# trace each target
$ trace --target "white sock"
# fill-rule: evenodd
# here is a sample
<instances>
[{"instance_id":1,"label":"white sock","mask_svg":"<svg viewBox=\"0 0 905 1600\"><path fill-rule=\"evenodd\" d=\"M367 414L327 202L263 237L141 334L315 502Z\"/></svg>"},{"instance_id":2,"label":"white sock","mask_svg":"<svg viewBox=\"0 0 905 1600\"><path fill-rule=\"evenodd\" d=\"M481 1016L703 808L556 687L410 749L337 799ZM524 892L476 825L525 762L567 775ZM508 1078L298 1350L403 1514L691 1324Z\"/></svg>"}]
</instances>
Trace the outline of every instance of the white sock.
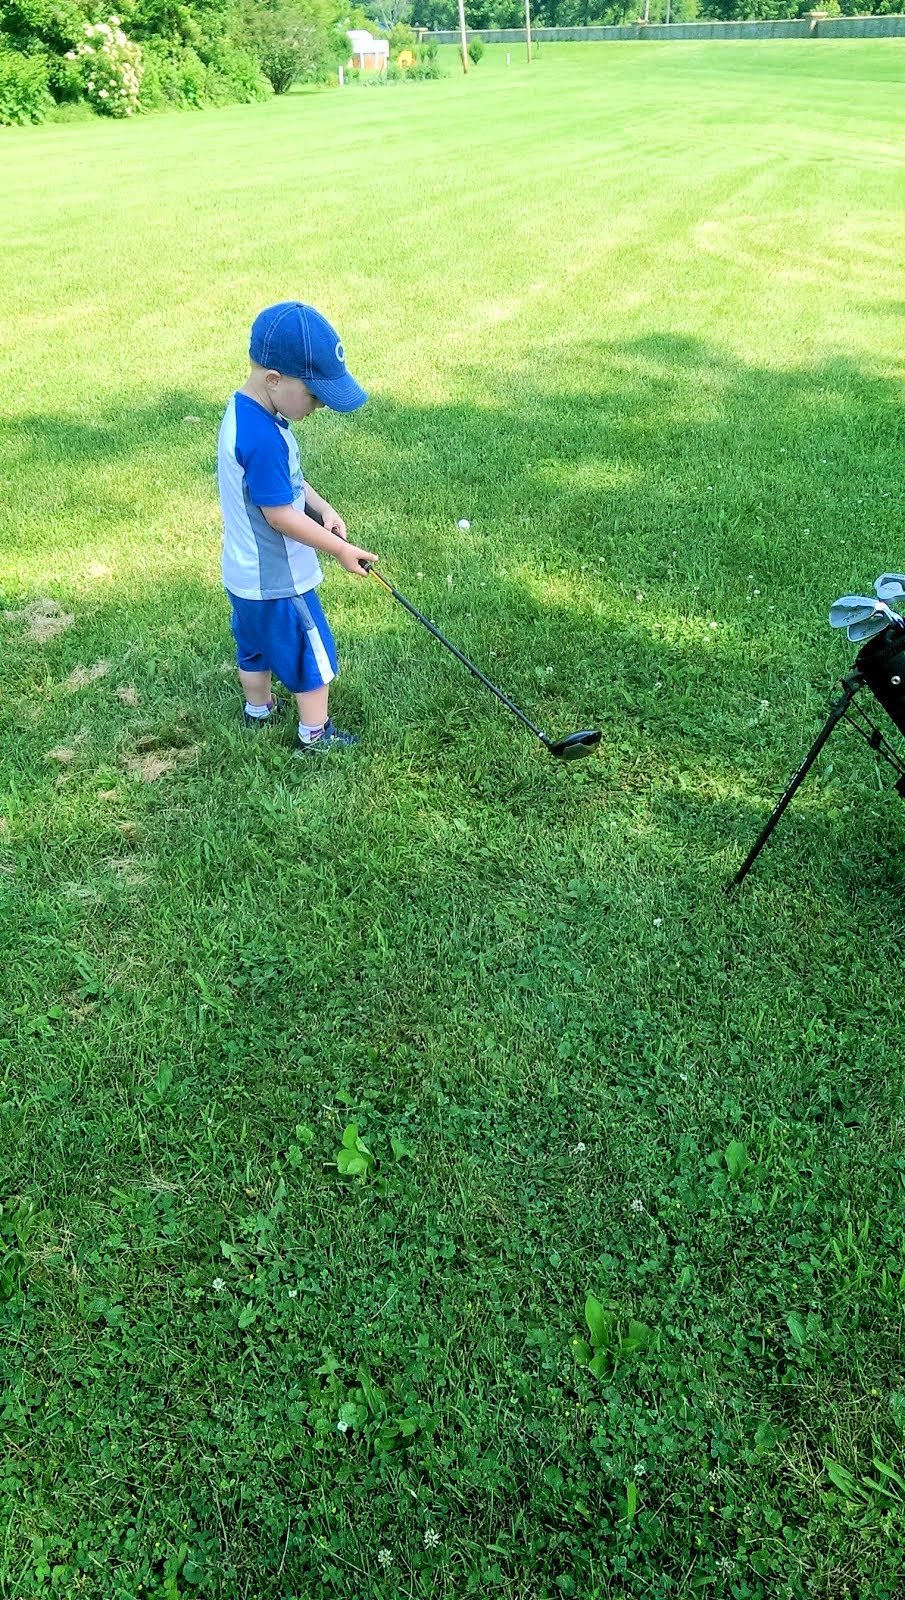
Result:
<instances>
[{"instance_id":1,"label":"white sock","mask_svg":"<svg viewBox=\"0 0 905 1600\"><path fill-rule=\"evenodd\" d=\"M325 724L311 726L299 721L298 728L299 737L303 743L308 744L315 742L324 732Z\"/></svg>"},{"instance_id":2,"label":"white sock","mask_svg":"<svg viewBox=\"0 0 905 1600\"><path fill-rule=\"evenodd\" d=\"M246 714L256 720L264 719L269 716L273 708L273 700L263 706L253 705L246 701L245 706L245 710Z\"/></svg>"}]
</instances>

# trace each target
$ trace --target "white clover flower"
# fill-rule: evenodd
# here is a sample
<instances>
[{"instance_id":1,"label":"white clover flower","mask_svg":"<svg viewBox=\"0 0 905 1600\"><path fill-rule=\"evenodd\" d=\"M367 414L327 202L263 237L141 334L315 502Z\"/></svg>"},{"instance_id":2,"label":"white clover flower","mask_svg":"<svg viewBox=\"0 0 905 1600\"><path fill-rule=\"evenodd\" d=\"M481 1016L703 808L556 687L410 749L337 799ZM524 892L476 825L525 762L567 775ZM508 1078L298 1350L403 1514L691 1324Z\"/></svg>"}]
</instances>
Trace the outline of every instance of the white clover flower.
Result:
<instances>
[{"instance_id":1,"label":"white clover flower","mask_svg":"<svg viewBox=\"0 0 905 1600\"><path fill-rule=\"evenodd\" d=\"M121 25L121 19L117 16L113 16L111 15L109 19L110 24L115 27L119 28Z\"/></svg>"},{"instance_id":2,"label":"white clover flower","mask_svg":"<svg viewBox=\"0 0 905 1600\"><path fill-rule=\"evenodd\" d=\"M298 1294L298 1289L289 1289L288 1294L289 1299L296 1299Z\"/></svg>"},{"instance_id":3,"label":"white clover flower","mask_svg":"<svg viewBox=\"0 0 905 1600\"><path fill-rule=\"evenodd\" d=\"M441 1542L439 1533L433 1528L429 1528L425 1531L423 1541L426 1549L436 1549Z\"/></svg>"},{"instance_id":4,"label":"white clover flower","mask_svg":"<svg viewBox=\"0 0 905 1600\"><path fill-rule=\"evenodd\" d=\"M95 88L95 82L92 80L88 80L87 87L89 91L93 92Z\"/></svg>"},{"instance_id":5,"label":"white clover flower","mask_svg":"<svg viewBox=\"0 0 905 1600\"><path fill-rule=\"evenodd\" d=\"M109 92L105 89L98 90L99 98L104 99L109 98Z\"/></svg>"},{"instance_id":6,"label":"white clover flower","mask_svg":"<svg viewBox=\"0 0 905 1600\"><path fill-rule=\"evenodd\" d=\"M658 928L662 926L663 921L662 917L658 917L653 919L653 926Z\"/></svg>"},{"instance_id":7,"label":"white clover flower","mask_svg":"<svg viewBox=\"0 0 905 1600\"><path fill-rule=\"evenodd\" d=\"M92 37L94 34L94 25L85 22L83 31L87 37Z\"/></svg>"},{"instance_id":8,"label":"white clover flower","mask_svg":"<svg viewBox=\"0 0 905 1600\"><path fill-rule=\"evenodd\" d=\"M108 24L98 23L95 28L96 33L107 37L111 37L111 30Z\"/></svg>"},{"instance_id":9,"label":"white clover flower","mask_svg":"<svg viewBox=\"0 0 905 1600\"><path fill-rule=\"evenodd\" d=\"M65 58L69 60L77 60L77 52L73 50L65 52Z\"/></svg>"},{"instance_id":10,"label":"white clover flower","mask_svg":"<svg viewBox=\"0 0 905 1600\"><path fill-rule=\"evenodd\" d=\"M222 1292L226 1286L224 1280L218 1276L212 1282L211 1288L218 1293Z\"/></svg>"},{"instance_id":11,"label":"white clover flower","mask_svg":"<svg viewBox=\"0 0 905 1600\"><path fill-rule=\"evenodd\" d=\"M337 1430L342 1434L346 1434L349 1430L349 1423L343 1420L339 1420L336 1425Z\"/></svg>"},{"instance_id":12,"label":"white clover flower","mask_svg":"<svg viewBox=\"0 0 905 1600\"><path fill-rule=\"evenodd\" d=\"M645 1212L645 1207L640 1198L636 1198L631 1201L631 1211L638 1214Z\"/></svg>"},{"instance_id":13,"label":"white clover flower","mask_svg":"<svg viewBox=\"0 0 905 1600\"><path fill-rule=\"evenodd\" d=\"M646 1467L643 1461L635 1464L633 1471L633 1476L638 1477L643 1476L646 1472Z\"/></svg>"},{"instance_id":14,"label":"white clover flower","mask_svg":"<svg viewBox=\"0 0 905 1600\"><path fill-rule=\"evenodd\" d=\"M388 1548L384 1547L379 1550L377 1559L380 1566L385 1569L391 1565L393 1560L392 1554Z\"/></svg>"}]
</instances>

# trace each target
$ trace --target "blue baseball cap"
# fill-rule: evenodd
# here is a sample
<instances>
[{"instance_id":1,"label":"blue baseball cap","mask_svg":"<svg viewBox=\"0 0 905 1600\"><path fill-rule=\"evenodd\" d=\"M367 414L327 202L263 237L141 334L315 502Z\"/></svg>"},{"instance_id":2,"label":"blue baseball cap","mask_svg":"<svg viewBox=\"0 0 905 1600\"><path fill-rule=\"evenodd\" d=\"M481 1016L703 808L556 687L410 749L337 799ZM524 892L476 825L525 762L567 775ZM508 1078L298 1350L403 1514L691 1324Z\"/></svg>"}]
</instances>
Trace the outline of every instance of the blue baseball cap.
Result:
<instances>
[{"instance_id":1,"label":"blue baseball cap","mask_svg":"<svg viewBox=\"0 0 905 1600\"><path fill-rule=\"evenodd\" d=\"M342 343L336 331L319 312L304 303L284 302L267 308L256 317L252 327L249 354L253 362L287 376L301 379L316 397L329 407L339 412L351 412L365 403L368 394L347 371Z\"/></svg>"}]
</instances>

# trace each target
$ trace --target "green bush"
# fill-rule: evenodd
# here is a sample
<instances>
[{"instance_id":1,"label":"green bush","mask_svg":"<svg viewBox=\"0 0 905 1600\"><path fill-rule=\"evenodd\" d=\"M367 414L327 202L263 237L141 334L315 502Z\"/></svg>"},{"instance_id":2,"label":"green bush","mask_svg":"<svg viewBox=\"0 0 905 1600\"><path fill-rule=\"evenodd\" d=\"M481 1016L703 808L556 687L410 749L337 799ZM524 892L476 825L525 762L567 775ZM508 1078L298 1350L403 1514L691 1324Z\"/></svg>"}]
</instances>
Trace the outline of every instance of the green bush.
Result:
<instances>
[{"instance_id":1,"label":"green bush","mask_svg":"<svg viewBox=\"0 0 905 1600\"><path fill-rule=\"evenodd\" d=\"M74 103L80 101L83 96L84 78L81 60L72 58L72 51L64 55L50 55L46 60L50 93L57 103Z\"/></svg>"},{"instance_id":2,"label":"green bush","mask_svg":"<svg viewBox=\"0 0 905 1600\"><path fill-rule=\"evenodd\" d=\"M435 62L419 62L412 68L404 69L391 60L385 72L360 74L357 70L349 72L346 77L347 83L357 81L366 87L384 86L391 83L418 81L435 80L445 77L447 73Z\"/></svg>"},{"instance_id":3,"label":"green bush","mask_svg":"<svg viewBox=\"0 0 905 1600\"><path fill-rule=\"evenodd\" d=\"M485 52L485 47L482 41L479 37L473 37L468 44L468 54L472 62L476 65L480 60Z\"/></svg>"},{"instance_id":4,"label":"green bush","mask_svg":"<svg viewBox=\"0 0 905 1600\"><path fill-rule=\"evenodd\" d=\"M205 104L208 79L208 70L194 49L188 47L167 49L149 44L145 46L145 70L141 88L140 109L146 111L168 107L183 108L196 108Z\"/></svg>"},{"instance_id":5,"label":"green bush","mask_svg":"<svg viewBox=\"0 0 905 1600\"><path fill-rule=\"evenodd\" d=\"M208 64L209 81L213 83L214 76L221 81L227 99L221 103L249 103L267 98L272 94L272 86L263 73L256 57L251 51L224 38L211 49Z\"/></svg>"},{"instance_id":6,"label":"green bush","mask_svg":"<svg viewBox=\"0 0 905 1600\"><path fill-rule=\"evenodd\" d=\"M120 19L114 15L107 22L85 23L83 39L64 57L79 74L83 95L99 113L116 117L130 116L138 109L144 66L143 52L140 45L129 38L120 25Z\"/></svg>"},{"instance_id":7,"label":"green bush","mask_svg":"<svg viewBox=\"0 0 905 1600\"><path fill-rule=\"evenodd\" d=\"M396 58L403 50L409 50L416 54L417 42L417 36L413 28L402 22L398 22L392 29L389 35L390 56Z\"/></svg>"},{"instance_id":8,"label":"green bush","mask_svg":"<svg viewBox=\"0 0 905 1600\"><path fill-rule=\"evenodd\" d=\"M42 122L53 105L48 85L48 73L46 61L39 55L27 55L0 47L0 125L24 125Z\"/></svg>"},{"instance_id":9,"label":"green bush","mask_svg":"<svg viewBox=\"0 0 905 1600\"><path fill-rule=\"evenodd\" d=\"M165 48L154 44L145 46L145 69L141 92L140 110L147 111L169 108L190 109L256 101L269 97L272 91L254 56L247 50L223 39L211 52L211 59L207 64L191 46Z\"/></svg>"},{"instance_id":10,"label":"green bush","mask_svg":"<svg viewBox=\"0 0 905 1600\"><path fill-rule=\"evenodd\" d=\"M40 46L51 54L62 54L82 40L84 25L89 19L88 7L75 0L0 0L0 35L18 51L30 51Z\"/></svg>"},{"instance_id":11,"label":"green bush","mask_svg":"<svg viewBox=\"0 0 905 1600\"><path fill-rule=\"evenodd\" d=\"M297 0L255 0L245 6L243 38L246 46L255 56L263 73L277 94L284 94L299 80L312 81L325 75L336 61L348 57L348 42L334 26L334 16L330 0Z\"/></svg>"}]
</instances>

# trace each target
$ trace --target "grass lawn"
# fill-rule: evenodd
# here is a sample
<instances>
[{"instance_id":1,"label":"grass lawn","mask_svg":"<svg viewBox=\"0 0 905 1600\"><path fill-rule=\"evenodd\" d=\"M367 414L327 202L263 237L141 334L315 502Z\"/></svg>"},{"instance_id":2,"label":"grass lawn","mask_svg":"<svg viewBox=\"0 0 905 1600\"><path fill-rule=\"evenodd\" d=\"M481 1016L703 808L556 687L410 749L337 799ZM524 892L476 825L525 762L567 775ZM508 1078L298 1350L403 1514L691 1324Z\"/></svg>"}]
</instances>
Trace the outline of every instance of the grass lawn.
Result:
<instances>
[{"instance_id":1,"label":"grass lawn","mask_svg":"<svg viewBox=\"0 0 905 1600\"><path fill-rule=\"evenodd\" d=\"M902 347L902 44L859 42L543 47L533 68L494 49L464 81L294 95L256 108L4 132L0 183L3 503L0 1108L3 1449L0 1455L0 1596L126 1600L452 1597L895 1597L905 1582L905 1133L900 1019L903 809L868 751L841 732L736 900L721 891L818 725L852 650L826 627L829 602L903 565L900 408L893 354ZM371 404L350 420L320 414L300 430L306 472L400 585L552 733L600 724L600 757L561 768L378 589L331 568L322 592L344 659L333 710L364 739L347 759L295 761L288 726L245 735L220 580L215 436L257 309L298 294L335 319ZM374 1158L365 1182L340 1175L335 1157L351 1124Z\"/></svg>"}]
</instances>

